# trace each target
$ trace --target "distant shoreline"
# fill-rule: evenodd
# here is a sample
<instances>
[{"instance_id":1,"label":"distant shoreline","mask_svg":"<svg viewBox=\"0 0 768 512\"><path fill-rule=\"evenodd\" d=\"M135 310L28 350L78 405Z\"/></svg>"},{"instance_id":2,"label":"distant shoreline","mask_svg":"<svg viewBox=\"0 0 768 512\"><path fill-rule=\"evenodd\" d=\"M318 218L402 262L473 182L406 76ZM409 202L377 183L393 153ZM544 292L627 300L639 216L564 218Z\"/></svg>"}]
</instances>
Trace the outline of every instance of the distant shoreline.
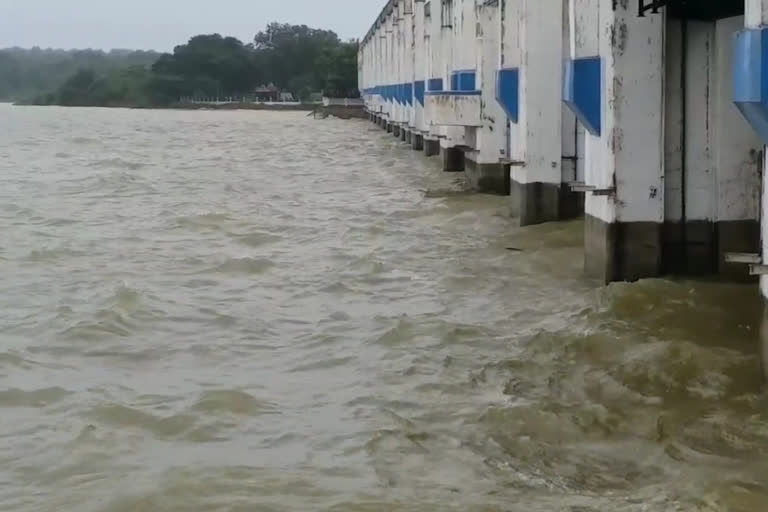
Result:
<instances>
[{"instance_id":1,"label":"distant shoreline","mask_svg":"<svg viewBox=\"0 0 768 512\"><path fill-rule=\"evenodd\" d=\"M10 103L14 106L27 106L48 107L53 106L62 107L85 108L107 108L128 109L151 110L236 110L291 111L313 111L318 108L322 108L322 104L312 104L308 103L296 104L287 104L237 103L215 104L187 103L177 103L166 105L140 105L134 104L74 105L40 104L20 102Z\"/></svg>"},{"instance_id":2,"label":"distant shoreline","mask_svg":"<svg viewBox=\"0 0 768 512\"><path fill-rule=\"evenodd\" d=\"M236 103L214 104L180 103L176 103L162 108L186 110L275 110L298 111L312 111L323 106L319 103L305 103L297 104L291 103L287 104L273 103L268 104L262 103Z\"/></svg>"}]
</instances>

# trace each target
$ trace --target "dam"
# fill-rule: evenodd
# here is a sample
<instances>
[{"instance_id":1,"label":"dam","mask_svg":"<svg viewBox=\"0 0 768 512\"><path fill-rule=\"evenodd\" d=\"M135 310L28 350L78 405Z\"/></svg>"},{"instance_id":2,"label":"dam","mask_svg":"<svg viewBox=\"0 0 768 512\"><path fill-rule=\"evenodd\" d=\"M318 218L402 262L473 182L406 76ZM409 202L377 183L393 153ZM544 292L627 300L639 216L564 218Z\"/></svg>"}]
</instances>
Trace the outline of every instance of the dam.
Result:
<instances>
[{"instance_id":1,"label":"dam","mask_svg":"<svg viewBox=\"0 0 768 512\"><path fill-rule=\"evenodd\" d=\"M762 220L768 201L762 180L768 131L768 0L389 0L360 44L359 81L369 119L428 157L440 157L444 171L465 173L467 187L478 192L509 196L510 216L526 226L584 216L585 274L606 283L662 276L715 276L733 282L752 282L768 272L763 259L767 226ZM762 291L768 297L768 278L763 278Z\"/></svg>"}]
</instances>

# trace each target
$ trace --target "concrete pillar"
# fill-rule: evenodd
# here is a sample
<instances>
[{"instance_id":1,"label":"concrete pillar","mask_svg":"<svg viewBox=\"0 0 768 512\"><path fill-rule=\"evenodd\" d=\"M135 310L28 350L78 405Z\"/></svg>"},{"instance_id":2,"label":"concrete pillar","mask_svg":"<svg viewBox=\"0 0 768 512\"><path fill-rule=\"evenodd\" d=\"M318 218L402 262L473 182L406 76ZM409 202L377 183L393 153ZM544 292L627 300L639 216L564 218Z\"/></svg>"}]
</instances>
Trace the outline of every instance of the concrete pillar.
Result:
<instances>
[{"instance_id":1,"label":"concrete pillar","mask_svg":"<svg viewBox=\"0 0 768 512\"><path fill-rule=\"evenodd\" d=\"M401 73L401 78L400 82L402 85L404 114L403 119L404 127L409 131L413 129L414 123L414 99L413 88L414 82L415 24L414 26L415 15L414 0L401 0L403 7L402 15L403 39L403 43ZM406 142L409 142L408 133L406 137Z\"/></svg>"},{"instance_id":2,"label":"concrete pillar","mask_svg":"<svg viewBox=\"0 0 768 512\"><path fill-rule=\"evenodd\" d=\"M465 142L472 150L465 153L465 170L466 180L469 187L480 192L504 195L509 195L509 175L510 167L500 162L506 157L506 116L496 97L496 74L499 67L500 46L499 42L500 22L500 10L498 4L485 2L475 9L473 4L464 7L471 7L477 22L465 10L464 31L466 40L474 42L475 47L473 68L476 69L476 87L481 93L481 126L465 128ZM471 49L471 45L467 42L463 46ZM467 26L467 18L473 22Z\"/></svg>"},{"instance_id":3,"label":"concrete pillar","mask_svg":"<svg viewBox=\"0 0 768 512\"><path fill-rule=\"evenodd\" d=\"M433 7L430 5L430 15L428 19L425 15L425 2L417 1L413 3L413 12L414 36L412 56L413 74L413 115L411 124L414 134L412 143L415 150L421 150L424 142L416 142L417 132L422 134L429 129L424 114L424 97L427 85L428 71L428 60L427 38L430 33L428 25L431 21Z\"/></svg>"},{"instance_id":4,"label":"concrete pillar","mask_svg":"<svg viewBox=\"0 0 768 512\"><path fill-rule=\"evenodd\" d=\"M636 3L607 0L571 0L570 9L571 30L571 55L565 81L565 99L590 133L586 141L585 182L595 190L587 195L585 201L585 269L587 274L605 282L637 279L660 275L662 259L661 228L664 219L663 178L664 156L664 39L665 17L662 13L638 17Z\"/></svg>"},{"instance_id":5,"label":"concrete pillar","mask_svg":"<svg viewBox=\"0 0 768 512\"><path fill-rule=\"evenodd\" d=\"M505 67L519 68L519 110L517 122L510 123L510 160L515 162L511 167L512 214L519 217L522 226L558 220L560 216L560 206L564 191L561 186L562 104L562 61L563 5L562 0L507 0L504 21L504 51Z\"/></svg>"},{"instance_id":6,"label":"concrete pillar","mask_svg":"<svg viewBox=\"0 0 768 512\"><path fill-rule=\"evenodd\" d=\"M425 40L426 66L425 87L427 91L444 91L450 82L447 80L448 74L447 68L450 62L450 47L451 21L442 17L448 13L448 9L442 9L442 2L430 3L431 15L425 18L426 27ZM425 141L425 156L433 156L439 154L441 144L440 139L445 133L445 129L439 125L433 124L432 119L427 118L426 111L424 121L428 131Z\"/></svg>"},{"instance_id":7,"label":"concrete pillar","mask_svg":"<svg viewBox=\"0 0 768 512\"><path fill-rule=\"evenodd\" d=\"M395 54L394 25L392 13L389 13L383 27L384 60L383 73L383 82L387 91L385 97L384 111L390 124L395 120L394 98L392 94L393 90L395 71ZM388 132L393 132L388 126Z\"/></svg>"},{"instance_id":8,"label":"concrete pillar","mask_svg":"<svg viewBox=\"0 0 768 512\"><path fill-rule=\"evenodd\" d=\"M426 157L430 157L439 155L441 150L439 140L433 139L424 138L423 144L424 146L424 154Z\"/></svg>"},{"instance_id":9,"label":"concrete pillar","mask_svg":"<svg viewBox=\"0 0 768 512\"><path fill-rule=\"evenodd\" d=\"M411 142L413 150L419 151L423 151L424 147L424 139L423 135L413 132L411 136L412 137Z\"/></svg>"},{"instance_id":10,"label":"concrete pillar","mask_svg":"<svg viewBox=\"0 0 768 512\"><path fill-rule=\"evenodd\" d=\"M393 61L391 81L395 88L395 96L392 105L392 120L399 125L403 120L403 110L401 93L403 54L403 42L404 30L401 10L402 8L402 2L394 2L392 11L393 27ZM400 125L394 135L399 138L400 136Z\"/></svg>"},{"instance_id":11,"label":"concrete pillar","mask_svg":"<svg viewBox=\"0 0 768 512\"><path fill-rule=\"evenodd\" d=\"M465 158L464 151L456 147L441 147L440 152L443 164L443 171L448 172L461 172L465 170Z\"/></svg>"}]
</instances>

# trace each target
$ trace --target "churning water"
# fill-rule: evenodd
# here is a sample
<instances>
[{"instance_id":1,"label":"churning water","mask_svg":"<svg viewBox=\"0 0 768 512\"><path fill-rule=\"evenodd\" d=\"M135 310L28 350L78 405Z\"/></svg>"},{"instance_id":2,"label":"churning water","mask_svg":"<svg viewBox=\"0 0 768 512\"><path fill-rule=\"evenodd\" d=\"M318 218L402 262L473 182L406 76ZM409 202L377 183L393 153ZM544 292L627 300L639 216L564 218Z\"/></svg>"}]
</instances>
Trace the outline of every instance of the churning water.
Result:
<instances>
[{"instance_id":1,"label":"churning water","mask_svg":"<svg viewBox=\"0 0 768 512\"><path fill-rule=\"evenodd\" d=\"M768 401L763 394L758 335L761 306L755 287L663 280L600 287L582 278L582 223L574 222L519 229L508 219L506 198L457 194L456 176L441 173L436 159L428 160L365 122L307 119L303 113L150 111L0 107L0 509L12 511L415 511L759 511L768 505Z\"/></svg>"}]
</instances>

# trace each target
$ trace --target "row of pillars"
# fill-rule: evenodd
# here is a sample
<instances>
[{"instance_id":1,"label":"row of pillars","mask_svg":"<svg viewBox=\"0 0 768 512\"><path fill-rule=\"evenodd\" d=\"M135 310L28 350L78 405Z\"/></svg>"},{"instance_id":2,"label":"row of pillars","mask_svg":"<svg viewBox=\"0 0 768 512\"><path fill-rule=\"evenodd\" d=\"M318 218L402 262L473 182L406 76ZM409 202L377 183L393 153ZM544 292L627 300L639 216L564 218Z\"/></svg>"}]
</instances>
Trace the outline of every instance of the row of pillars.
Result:
<instances>
[{"instance_id":1,"label":"row of pillars","mask_svg":"<svg viewBox=\"0 0 768 512\"><path fill-rule=\"evenodd\" d=\"M369 113L369 120L393 136L410 145L414 151L423 151L425 157L442 156L443 170L447 172L461 172L465 170L465 164L466 160L463 151L458 147L442 148L441 147L438 139L425 137L424 135L411 130L396 123L389 121L386 117L373 113Z\"/></svg>"}]
</instances>

